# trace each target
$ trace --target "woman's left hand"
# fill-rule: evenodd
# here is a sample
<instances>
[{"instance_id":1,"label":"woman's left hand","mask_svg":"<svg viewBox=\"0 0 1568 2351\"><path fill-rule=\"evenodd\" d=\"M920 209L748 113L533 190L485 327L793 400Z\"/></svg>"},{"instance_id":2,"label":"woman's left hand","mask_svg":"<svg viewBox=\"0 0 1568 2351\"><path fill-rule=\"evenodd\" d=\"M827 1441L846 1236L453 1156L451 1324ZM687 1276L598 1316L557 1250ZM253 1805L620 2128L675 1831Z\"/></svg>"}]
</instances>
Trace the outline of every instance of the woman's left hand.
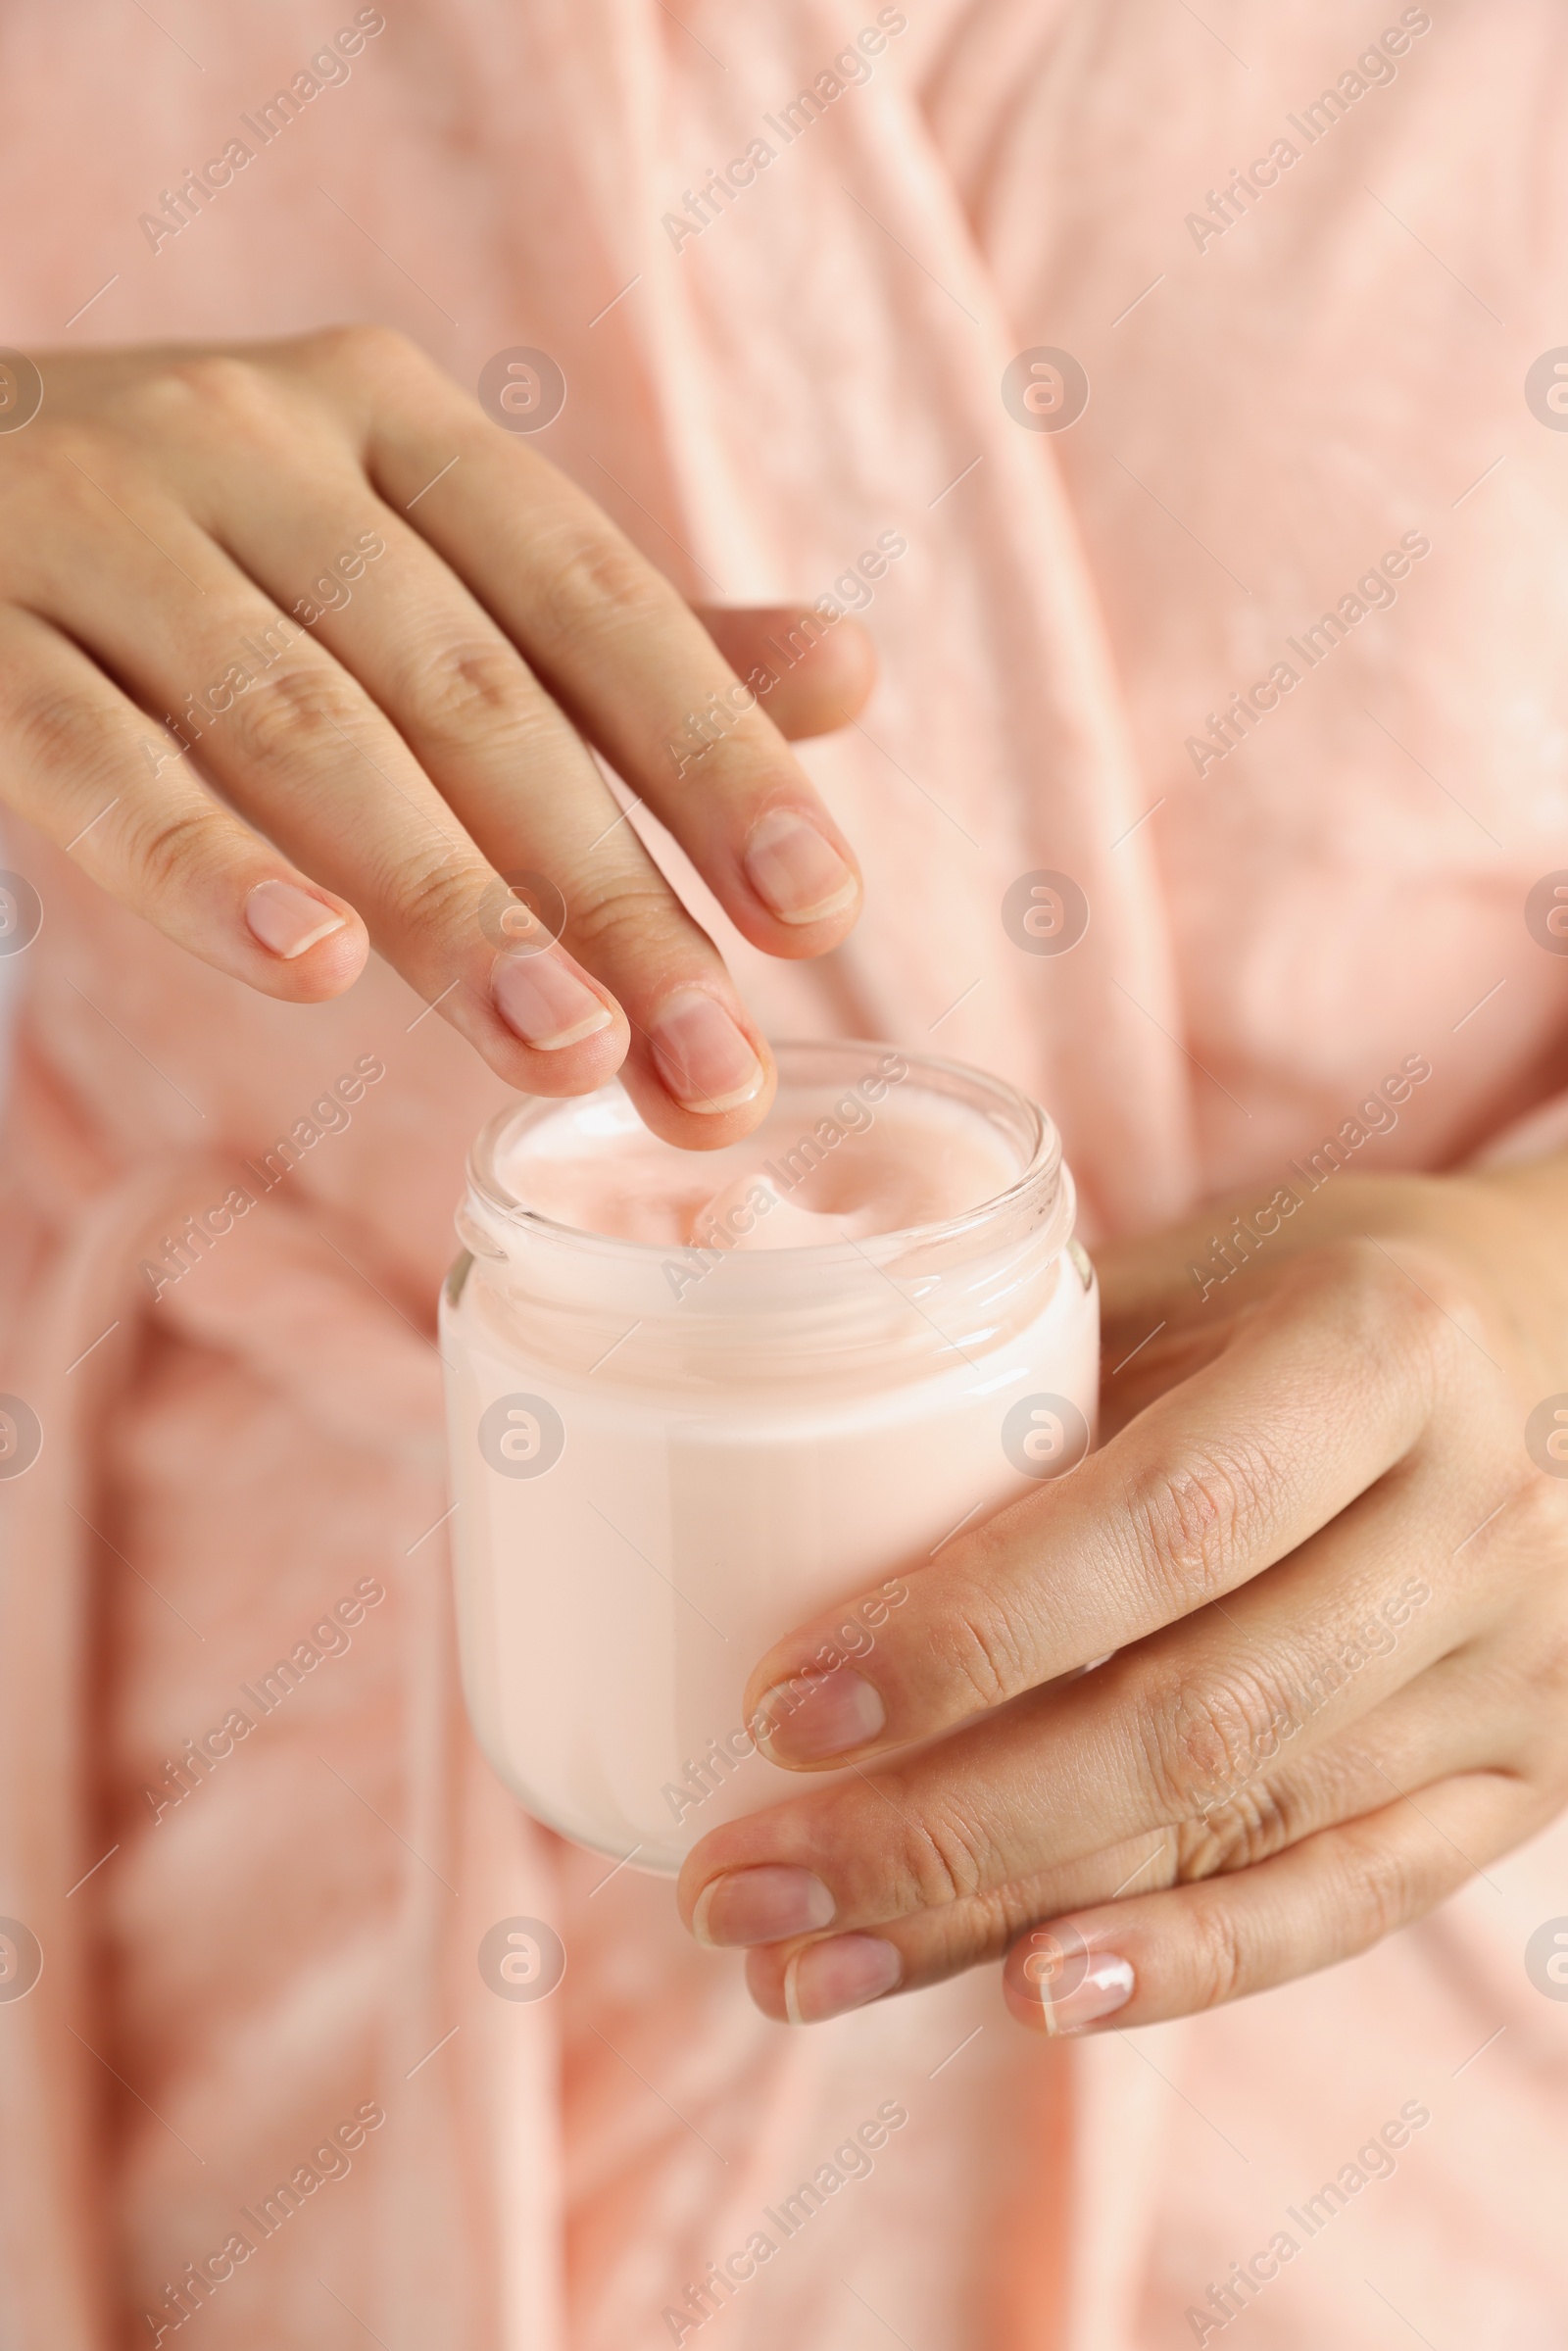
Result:
<instances>
[{"instance_id":1,"label":"woman's left hand","mask_svg":"<svg viewBox=\"0 0 1568 2351\"><path fill-rule=\"evenodd\" d=\"M680 1882L682 1916L705 1942L751 1946L748 1981L765 2014L806 2023L1008 1954L1003 1983L1013 2014L1048 2033L1164 2020L1268 1986L1365 1949L1547 1823L1568 1795L1568 1162L1512 1173L1439 1179L1337 1175L1201 1298L1191 1271L1229 1217L1103 1252L1105 1444L1076 1468L942 1547L862 1653L828 1673L811 1664L844 1617L836 1610L778 1644L753 1677L746 1704L775 1761L807 1772L853 1764L857 1773L712 1832L690 1855Z\"/></svg>"}]
</instances>

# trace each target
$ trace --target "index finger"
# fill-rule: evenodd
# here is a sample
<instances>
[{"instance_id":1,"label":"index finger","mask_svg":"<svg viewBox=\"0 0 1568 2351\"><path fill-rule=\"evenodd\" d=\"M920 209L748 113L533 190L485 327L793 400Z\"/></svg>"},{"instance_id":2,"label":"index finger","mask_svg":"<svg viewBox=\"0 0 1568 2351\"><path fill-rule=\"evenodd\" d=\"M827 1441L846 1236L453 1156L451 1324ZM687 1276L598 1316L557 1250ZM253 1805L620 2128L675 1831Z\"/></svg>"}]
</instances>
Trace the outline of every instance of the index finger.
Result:
<instances>
[{"instance_id":1,"label":"index finger","mask_svg":"<svg viewBox=\"0 0 1568 2351\"><path fill-rule=\"evenodd\" d=\"M1433 1302L1374 1249L1356 1241L1326 1249L1286 1277L1253 1314L1239 1319L1221 1355L1151 1405L1099 1453L943 1548L937 1562L905 1575L910 1597L865 1658L825 1673L815 1663L843 1609L785 1639L760 1664L749 1683L745 1712L771 1761L798 1769L834 1765L928 1737L1152 1633L1230 1592L1300 1545L1399 1460L1417 1440L1430 1414Z\"/></svg>"}]
</instances>

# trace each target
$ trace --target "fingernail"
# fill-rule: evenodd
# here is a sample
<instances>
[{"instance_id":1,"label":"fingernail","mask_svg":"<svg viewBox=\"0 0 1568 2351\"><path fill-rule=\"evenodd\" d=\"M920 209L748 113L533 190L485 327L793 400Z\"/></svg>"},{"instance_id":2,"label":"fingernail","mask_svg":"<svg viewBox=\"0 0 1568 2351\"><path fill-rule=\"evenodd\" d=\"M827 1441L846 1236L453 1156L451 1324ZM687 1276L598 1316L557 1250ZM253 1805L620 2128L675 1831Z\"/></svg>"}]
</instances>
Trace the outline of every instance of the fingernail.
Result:
<instances>
[{"instance_id":1,"label":"fingernail","mask_svg":"<svg viewBox=\"0 0 1568 2351\"><path fill-rule=\"evenodd\" d=\"M549 954L498 958L492 977L492 998L503 1020L525 1043L542 1051L559 1051L608 1027L613 1017L601 999L557 956Z\"/></svg>"},{"instance_id":2,"label":"fingernail","mask_svg":"<svg viewBox=\"0 0 1568 2351\"><path fill-rule=\"evenodd\" d=\"M345 917L318 897L289 881L274 878L256 884L247 898L243 910L246 924L258 942L281 959L292 960L324 938L345 926Z\"/></svg>"},{"instance_id":3,"label":"fingernail","mask_svg":"<svg viewBox=\"0 0 1568 2351\"><path fill-rule=\"evenodd\" d=\"M886 1710L878 1690L861 1676L846 1668L826 1675L803 1676L768 1690L759 1707L753 1733L770 1760L781 1763L814 1761L859 1746L876 1736L885 1724Z\"/></svg>"},{"instance_id":4,"label":"fingernail","mask_svg":"<svg viewBox=\"0 0 1568 2351\"><path fill-rule=\"evenodd\" d=\"M894 1945L879 1937L858 1934L836 1936L805 1946L789 1961L784 1974L784 1995L788 2020L797 2026L816 2022L861 2006L895 1987L903 1974L903 1957Z\"/></svg>"},{"instance_id":5,"label":"fingernail","mask_svg":"<svg viewBox=\"0 0 1568 2351\"><path fill-rule=\"evenodd\" d=\"M796 1935L819 1931L831 1924L837 1906L827 1886L810 1871L791 1866L760 1866L720 1876L704 1888L693 1911L693 1933L698 1940L712 1946L749 1946L781 1940Z\"/></svg>"},{"instance_id":6,"label":"fingernail","mask_svg":"<svg viewBox=\"0 0 1568 2351\"><path fill-rule=\"evenodd\" d=\"M1010 1956L1004 1978L1009 2005L1020 2018L1053 2035L1072 2034L1116 2013L1128 2003L1136 1986L1133 1967L1125 1958L1104 1950L1089 1951L1070 1930L1057 1935L1036 1930Z\"/></svg>"},{"instance_id":7,"label":"fingernail","mask_svg":"<svg viewBox=\"0 0 1568 2351\"><path fill-rule=\"evenodd\" d=\"M690 987L669 997L651 1024L650 1035L655 1060L667 1091L682 1107L701 1113L722 1113L754 1098L764 1083L763 1069L749 1042L724 1007L705 991Z\"/></svg>"},{"instance_id":8,"label":"fingernail","mask_svg":"<svg viewBox=\"0 0 1568 2351\"><path fill-rule=\"evenodd\" d=\"M777 808L763 815L751 831L743 857L744 869L759 896L780 919L797 925L814 922L843 909L855 900L859 888L854 872L815 825L795 809Z\"/></svg>"}]
</instances>

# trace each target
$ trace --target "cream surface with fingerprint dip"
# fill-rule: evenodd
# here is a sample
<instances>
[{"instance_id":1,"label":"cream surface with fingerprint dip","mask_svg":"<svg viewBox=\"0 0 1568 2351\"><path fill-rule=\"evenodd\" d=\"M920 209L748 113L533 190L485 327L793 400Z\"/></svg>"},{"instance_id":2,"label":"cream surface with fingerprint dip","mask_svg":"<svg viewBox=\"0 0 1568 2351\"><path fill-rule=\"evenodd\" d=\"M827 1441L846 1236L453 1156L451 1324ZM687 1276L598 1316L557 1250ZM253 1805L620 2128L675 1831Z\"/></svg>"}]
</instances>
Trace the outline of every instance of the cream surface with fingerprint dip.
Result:
<instances>
[{"instance_id":1,"label":"cream surface with fingerprint dip","mask_svg":"<svg viewBox=\"0 0 1568 2351\"><path fill-rule=\"evenodd\" d=\"M755 1135L718 1152L682 1152L647 1133L618 1084L576 1102L523 1102L500 1114L476 1141L441 1319L452 1454L460 1641L468 1710L492 1767L535 1816L571 1838L641 1869L672 1872L707 1829L800 1788L756 1748L741 1704L750 1671L775 1640L821 1609L843 1609L817 1670L855 1657L873 1678L876 1635L942 1542L1042 1479L1069 1473L1093 1442L1098 1377L1098 1291L1073 1230L1074 1190L1050 1119L998 1079L877 1045L781 1045L778 1100Z\"/></svg>"}]
</instances>

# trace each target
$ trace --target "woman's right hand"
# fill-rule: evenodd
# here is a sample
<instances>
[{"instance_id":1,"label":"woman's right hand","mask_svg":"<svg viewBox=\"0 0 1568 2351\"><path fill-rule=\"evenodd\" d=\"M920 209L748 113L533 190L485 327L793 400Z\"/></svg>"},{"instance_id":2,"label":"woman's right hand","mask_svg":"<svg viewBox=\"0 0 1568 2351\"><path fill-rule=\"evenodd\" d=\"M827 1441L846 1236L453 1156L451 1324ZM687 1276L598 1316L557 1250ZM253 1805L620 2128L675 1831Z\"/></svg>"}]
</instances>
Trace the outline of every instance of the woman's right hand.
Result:
<instances>
[{"instance_id":1,"label":"woman's right hand","mask_svg":"<svg viewBox=\"0 0 1568 2351\"><path fill-rule=\"evenodd\" d=\"M772 1062L718 955L642 846L590 757L590 744L672 833L745 938L772 955L815 956L842 940L859 907L855 858L769 715L730 704L721 735L704 752L687 725L755 663L782 667L762 643L797 617L777 611L694 612L573 483L486 416L415 348L380 328L348 328L270 345L122 350L42 359L43 409L24 429L0 434L0 796L120 900L213 966L287 1002L333 998L359 975L370 942L514 1088L552 1097L589 1092L618 1069L649 1127L685 1148L719 1146L751 1131L772 1096ZM863 702L872 667L864 634L842 624L778 680L767 706L793 735L843 724ZM531 915L501 877L530 876Z\"/></svg>"}]
</instances>

